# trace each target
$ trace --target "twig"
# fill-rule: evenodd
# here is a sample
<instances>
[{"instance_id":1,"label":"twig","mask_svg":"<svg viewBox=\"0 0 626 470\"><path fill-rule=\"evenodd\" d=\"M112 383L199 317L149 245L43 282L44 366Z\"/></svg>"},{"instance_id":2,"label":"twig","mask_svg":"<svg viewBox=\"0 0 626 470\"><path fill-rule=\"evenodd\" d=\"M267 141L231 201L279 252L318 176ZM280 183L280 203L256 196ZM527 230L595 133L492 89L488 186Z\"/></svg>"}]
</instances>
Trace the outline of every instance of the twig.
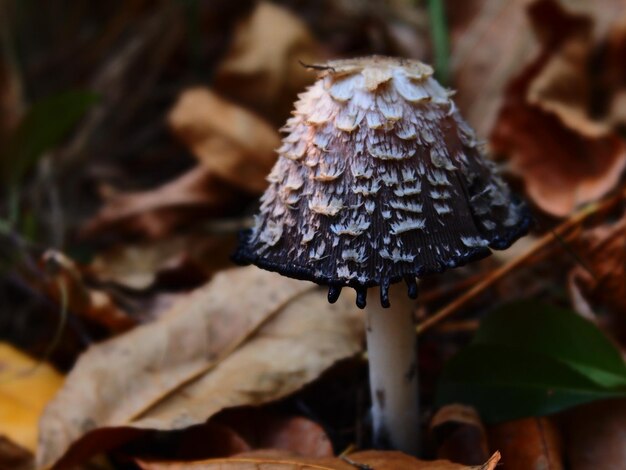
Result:
<instances>
[{"instance_id":1,"label":"twig","mask_svg":"<svg viewBox=\"0 0 626 470\"><path fill-rule=\"evenodd\" d=\"M349 464L360 470L374 470L373 467L367 464L356 462L352 460L348 457L344 455L340 455L339 458Z\"/></svg>"},{"instance_id":2,"label":"twig","mask_svg":"<svg viewBox=\"0 0 626 470\"><path fill-rule=\"evenodd\" d=\"M576 263L584 269L597 283L598 277L590 266L577 254L562 236L554 232L554 230L550 230L555 238L555 239L564 250L567 253L574 259Z\"/></svg>"},{"instance_id":3,"label":"twig","mask_svg":"<svg viewBox=\"0 0 626 470\"><path fill-rule=\"evenodd\" d=\"M590 204L566 220L553 231L548 232L542 237L526 252L488 274L483 281L476 284L465 293L422 322L417 327L417 333L421 334L433 326L462 308L469 302L514 270L524 264L539 252L554 242L555 238L562 237L569 231L582 223L591 216L610 209L616 204L624 199L626 191L622 190L620 193L606 200Z\"/></svg>"},{"instance_id":4,"label":"twig","mask_svg":"<svg viewBox=\"0 0 626 470\"><path fill-rule=\"evenodd\" d=\"M335 72L335 70L332 66L316 64L308 64L299 59L298 58L298 63L303 67L309 69L323 71L331 70L331 71Z\"/></svg>"}]
</instances>

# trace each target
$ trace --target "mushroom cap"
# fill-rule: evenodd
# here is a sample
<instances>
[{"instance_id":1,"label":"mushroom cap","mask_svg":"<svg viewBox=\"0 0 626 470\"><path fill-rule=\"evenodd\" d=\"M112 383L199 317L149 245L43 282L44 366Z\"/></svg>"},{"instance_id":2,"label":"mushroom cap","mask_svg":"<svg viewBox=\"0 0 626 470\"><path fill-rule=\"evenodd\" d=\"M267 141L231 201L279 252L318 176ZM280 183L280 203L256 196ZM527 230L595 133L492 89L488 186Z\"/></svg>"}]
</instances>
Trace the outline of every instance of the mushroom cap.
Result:
<instances>
[{"instance_id":1,"label":"mushroom cap","mask_svg":"<svg viewBox=\"0 0 626 470\"><path fill-rule=\"evenodd\" d=\"M411 294L416 294L415 278L443 271L489 255L492 249L505 249L528 230L530 217L525 205L515 198L497 172L493 163L485 158L474 133L462 118L451 99L452 92L443 88L432 76L433 68L418 61L376 56L329 62L313 67L321 71L319 80L298 97L293 114L282 130L286 135L278 151L279 157L268 178L269 183L253 228L243 233L234 259L241 264L249 263L292 277L330 286L329 300L335 300L344 285L358 289L357 305L364 306L367 287L381 285L381 303L388 306L387 291L388 285L406 279Z\"/></svg>"}]
</instances>

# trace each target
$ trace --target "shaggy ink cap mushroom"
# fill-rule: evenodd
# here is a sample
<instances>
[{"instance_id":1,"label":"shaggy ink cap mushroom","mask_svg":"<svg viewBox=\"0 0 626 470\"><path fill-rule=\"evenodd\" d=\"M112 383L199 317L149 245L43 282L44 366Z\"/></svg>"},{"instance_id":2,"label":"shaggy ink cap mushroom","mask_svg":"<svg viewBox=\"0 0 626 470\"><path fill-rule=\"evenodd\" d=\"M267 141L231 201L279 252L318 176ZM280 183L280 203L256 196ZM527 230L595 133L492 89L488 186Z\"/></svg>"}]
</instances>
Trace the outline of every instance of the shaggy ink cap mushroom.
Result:
<instances>
[{"instance_id":1,"label":"shaggy ink cap mushroom","mask_svg":"<svg viewBox=\"0 0 626 470\"><path fill-rule=\"evenodd\" d=\"M358 307L365 307L367 287L380 286L381 305L388 306L388 286L405 279L411 297L417 296L416 277L443 271L489 255L492 249L505 249L527 232L530 218L525 206L515 198L490 161L485 158L475 134L460 115L451 98L452 93L434 80L431 66L412 60L374 56L334 61L313 67L320 70L318 81L301 94L291 117L282 130L286 135L278 151L279 157L268 178L269 183L253 228L243 234L235 260L243 264L252 263L262 268L329 286L329 301L335 302L343 286L356 288Z\"/></svg>"}]
</instances>

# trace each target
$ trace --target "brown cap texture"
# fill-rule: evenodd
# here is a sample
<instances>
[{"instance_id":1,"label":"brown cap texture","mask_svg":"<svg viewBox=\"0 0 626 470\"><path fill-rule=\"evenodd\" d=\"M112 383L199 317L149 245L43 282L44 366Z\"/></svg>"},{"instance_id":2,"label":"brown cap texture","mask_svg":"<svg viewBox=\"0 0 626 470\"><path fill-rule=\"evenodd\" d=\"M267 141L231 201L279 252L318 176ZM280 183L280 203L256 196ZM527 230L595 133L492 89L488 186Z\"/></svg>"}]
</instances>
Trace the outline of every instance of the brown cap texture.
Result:
<instances>
[{"instance_id":1,"label":"brown cap texture","mask_svg":"<svg viewBox=\"0 0 626 470\"><path fill-rule=\"evenodd\" d=\"M357 289L357 304L364 307L367 287L381 285L381 303L388 306L387 291L389 284L404 280L408 283L410 295L415 295L415 277L443 271L489 255L490 248L505 249L528 230L530 218L524 205L516 199L495 170L494 165L483 156L475 135L459 114L448 90L444 89L432 76L432 68L418 61L376 56L333 61L314 67L320 70L319 80L299 96L293 115L282 130L286 134L278 151L279 157L268 178L270 184L261 200L261 206L253 228L243 234L235 260L243 264L250 263L289 276L330 286L329 299L334 301L343 285Z\"/></svg>"}]
</instances>

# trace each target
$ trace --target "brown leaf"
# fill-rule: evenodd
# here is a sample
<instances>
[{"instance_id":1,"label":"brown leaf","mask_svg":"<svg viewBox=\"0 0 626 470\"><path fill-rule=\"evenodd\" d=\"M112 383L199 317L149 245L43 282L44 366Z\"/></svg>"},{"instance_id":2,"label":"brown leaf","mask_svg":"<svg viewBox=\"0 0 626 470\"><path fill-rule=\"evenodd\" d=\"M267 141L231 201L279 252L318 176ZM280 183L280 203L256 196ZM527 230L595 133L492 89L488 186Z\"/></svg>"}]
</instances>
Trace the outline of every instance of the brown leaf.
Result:
<instances>
[{"instance_id":1,"label":"brown leaf","mask_svg":"<svg viewBox=\"0 0 626 470\"><path fill-rule=\"evenodd\" d=\"M173 236L160 240L116 246L99 253L86 269L87 274L102 283L113 283L134 290L146 290L161 278L177 274L181 277L207 279L209 275L232 264L228 256L234 249L234 237L199 235L188 235L184 236Z\"/></svg>"},{"instance_id":2,"label":"brown leaf","mask_svg":"<svg viewBox=\"0 0 626 470\"><path fill-rule=\"evenodd\" d=\"M499 449L503 458L502 470L526 470L530 469L563 470L563 465L561 437L554 423L549 418L529 418L525 419L507 422L492 426L488 429L491 449Z\"/></svg>"},{"instance_id":3,"label":"brown leaf","mask_svg":"<svg viewBox=\"0 0 626 470\"><path fill-rule=\"evenodd\" d=\"M227 425L223 424L212 418L208 422L178 431L165 433L161 432L155 433L146 433L138 439L128 443L118 452L125 456L140 460L164 462L172 462L202 460L210 458L221 458L253 451L252 447L238 432Z\"/></svg>"},{"instance_id":4,"label":"brown leaf","mask_svg":"<svg viewBox=\"0 0 626 470\"><path fill-rule=\"evenodd\" d=\"M489 454L486 431L476 410L468 406L457 404L451 404L440 408L432 419L429 428L437 446L437 457L469 465L475 465L485 461Z\"/></svg>"},{"instance_id":5,"label":"brown leaf","mask_svg":"<svg viewBox=\"0 0 626 470\"><path fill-rule=\"evenodd\" d=\"M222 409L244 405L258 405L284 397L311 381L337 361L354 355L361 350L363 331L362 319L354 307L354 299L348 295L334 306L327 305L326 296L312 284L290 279L250 267L226 271L179 303L155 322L136 328L128 333L93 347L82 356L68 377L65 386L47 408L41 420L38 460L42 466L60 468L79 462L94 453L117 445L149 429L164 430L183 429L203 422Z\"/></svg>"},{"instance_id":6,"label":"brown leaf","mask_svg":"<svg viewBox=\"0 0 626 470\"><path fill-rule=\"evenodd\" d=\"M453 88L456 89L455 102L462 111L463 115L477 132L478 136L487 136L492 128L502 102L503 93L510 78L518 73L536 50L525 14L526 0L510 0L503 2L495 2L487 0L467 0L461 3L449 0L447 11L449 15L451 42L451 51L450 64L453 75Z\"/></svg>"},{"instance_id":7,"label":"brown leaf","mask_svg":"<svg viewBox=\"0 0 626 470\"><path fill-rule=\"evenodd\" d=\"M566 449L572 470L609 470L626 468L626 400L621 399L598 402L576 408L565 414L563 428L566 438Z\"/></svg>"},{"instance_id":8,"label":"brown leaf","mask_svg":"<svg viewBox=\"0 0 626 470\"><path fill-rule=\"evenodd\" d=\"M600 79L602 88L613 95L609 98L605 98L605 101L609 103L608 108L604 110L610 123L615 126L621 125L622 126L626 125L626 75L624 63L626 62L626 15L623 14L620 20L615 24L603 42L598 48L606 66L606 71Z\"/></svg>"},{"instance_id":9,"label":"brown leaf","mask_svg":"<svg viewBox=\"0 0 626 470\"><path fill-rule=\"evenodd\" d=\"M117 230L154 239L163 237L182 224L218 209L235 194L232 188L222 183L218 177L206 168L200 165L177 178L157 188L143 191L114 194L108 197L104 206L97 215L87 222L83 228L82 235L88 237L99 235L106 235L111 231Z\"/></svg>"},{"instance_id":10,"label":"brown leaf","mask_svg":"<svg viewBox=\"0 0 626 470\"><path fill-rule=\"evenodd\" d=\"M612 314L602 318L606 323L606 329L626 343L626 285L624 281L626 277L626 214L615 223L603 225L583 233L582 241L578 244L577 251L584 261L584 265L578 264L568 274L570 293L577 311L595 321L599 320L593 313L596 308L602 306L608 308Z\"/></svg>"},{"instance_id":11,"label":"brown leaf","mask_svg":"<svg viewBox=\"0 0 626 470\"><path fill-rule=\"evenodd\" d=\"M333 457L333 447L327 435L320 425L308 419L298 416L284 416L266 411L245 408L227 412L219 418L220 423L225 423L240 435L252 449L274 449L288 451L300 456L313 457Z\"/></svg>"},{"instance_id":12,"label":"brown leaf","mask_svg":"<svg viewBox=\"0 0 626 470\"><path fill-rule=\"evenodd\" d=\"M168 117L168 122L172 131L190 150L209 172L250 193L258 193L263 191L267 184L265 179L276 159L275 149L280 145L279 135L265 120L222 98L209 89L203 88L192 88L183 92Z\"/></svg>"},{"instance_id":13,"label":"brown leaf","mask_svg":"<svg viewBox=\"0 0 626 470\"><path fill-rule=\"evenodd\" d=\"M272 450L282 452L287 451L299 456L316 458L333 456L332 445L321 426L308 419L300 416L287 416L270 411L246 406L223 411L206 423L175 432L152 434L147 434L140 439L124 446L123 454L142 460L160 462L167 461L172 462L202 460L213 458L227 457L244 453Z\"/></svg>"},{"instance_id":14,"label":"brown leaf","mask_svg":"<svg viewBox=\"0 0 626 470\"><path fill-rule=\"evenodd\" d=\"M591 89L586 72L592 61L592 19L587 15L568 12L555 0L538 0L529 7L529 15L540 40L542 49L538 57L509 84L497 122L492 132L491 141L494 151L506 156L511 166L511 170L522 178L528 195L543 211L556 216L565 216L579 205L599 198L615 187L626 165L626 145L610 127L591 118L588 103L591 99Z\"/></svg>"},{"instance_id":15,"label":"brown leaf","mask_svg":"<svg viewBox=\"0 0 626 470\"><path fill-rule=\"evenodd\" d=\"M299 61L310 64L319 62L324 60L319 46L302 21L284 7L265 1L260 1L250 17L240 23L234 32L234 40L223 61L216 72L214 85L219 92L232 99L243 104L271 120L276 125L281 125L289 114L297 94L314 81L315 75L300 65Z\"/></svg>"},{"instance_id":16,"label":"brown leaf","mask_svg":"<svg viewBox=\"0 0 626 470\"><path fill-rule=\"evenodd\" d=\"M30 470L34 468L34 457L31 452L15 444L5 437L0 435L0 470Z\"/></svg>"},{"instance_id":17,"label":"brown leaf","mask_svg":"<svg viewBox=\"0 0 626 470\"><path fill-rule=\"evenodd\" d=\"M288 453L273 452L269 454L253 453L227 459L216 459L197 462L177 463L159 463L139 462L142 469L147 470L289 470L354 470L358 468L356 464L364 465L377 470L494 470L500 458L498 451L484 465L469 467L442 460L432 461L424 461L398 452L386 451L363 451L348 455L349 460L344 460L340 458L308 459L294 456Z\"/></svg>"},{"instance_id":18,"label":"brown leaf","mask_svg":"<svg viewBox=\"0 0 626 470\"><path fill-rule=\"evenodd\" d=\"M120 309L106 291L94 289L86 285L80 270L73 260L58 251L49 250L42 255L42 261L50 275L42 282L42 290L59 305L63 305L63 298L66 297L67 303L67 308L71 313L88 318L97 324L101 325L114 332L124 331L134 326L137 322L127 314L124 310Z\"/></svg>"}]
</instances>

